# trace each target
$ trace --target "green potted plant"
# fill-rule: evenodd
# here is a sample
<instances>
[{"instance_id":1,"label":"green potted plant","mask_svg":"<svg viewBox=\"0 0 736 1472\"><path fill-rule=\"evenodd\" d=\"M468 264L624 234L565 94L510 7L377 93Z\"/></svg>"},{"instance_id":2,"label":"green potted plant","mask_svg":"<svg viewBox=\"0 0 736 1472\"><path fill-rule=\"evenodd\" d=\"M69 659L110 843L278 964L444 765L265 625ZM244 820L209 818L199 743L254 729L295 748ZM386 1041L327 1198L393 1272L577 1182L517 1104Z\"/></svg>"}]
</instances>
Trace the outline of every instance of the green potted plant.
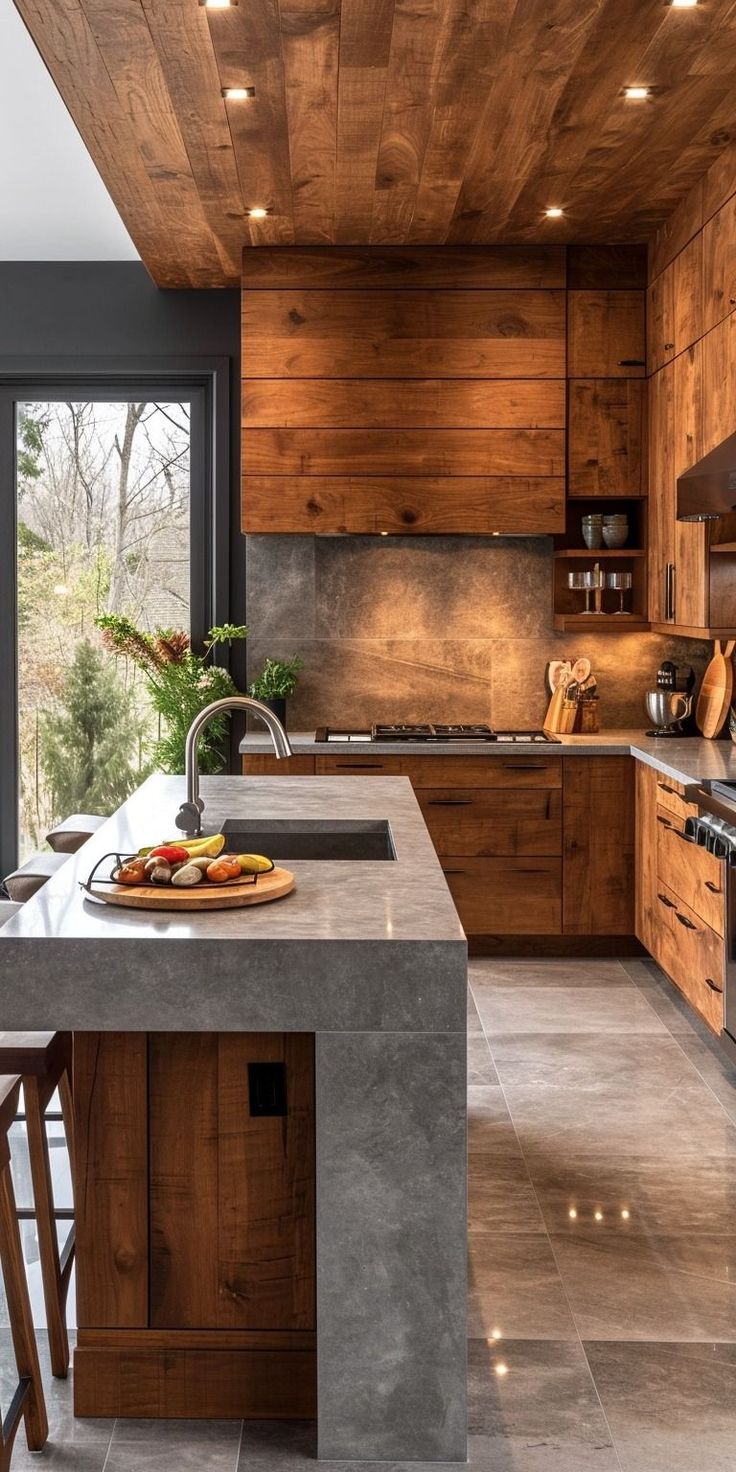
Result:
<instances>
[{"instance_id":1,"label":"green potted plant","mask_svg":"<svg viewBox=\"0 0 736 1472\"><path fill-rule=\"evenodd\" d=\"M303 664L301 657L295 654L289 660L281 661L266 658L262 671L250 686L250 694L268 706L285 727L286 725L286 700L293 692L297 684L298 674Z\"/></svg>"},{"instance_id":2,"label":"green potted plant","mask_svg":"<svg viewBox=\"0 0 736 1472\"><path fill-rule=\"evenodd\" d=\"M142 631L127 617L108 613L94 620L102 631L103 643L115 654L129 658L142 672L148 688L152 705L159 718L159 734L153 749L154 764L158 770L171 774L183 774L186 736L193 718L211 702L239 692L228 671L210 662L211 651L218 645L247 637L247 626L228 624L209 629L204 655L194 653L186 632L160 628L152 634ZM200 772L210 774L221 772L224 765L222 746L228 719L226 714L212 720L201 737L198 748Z\"/></svg>"}]
</instances>

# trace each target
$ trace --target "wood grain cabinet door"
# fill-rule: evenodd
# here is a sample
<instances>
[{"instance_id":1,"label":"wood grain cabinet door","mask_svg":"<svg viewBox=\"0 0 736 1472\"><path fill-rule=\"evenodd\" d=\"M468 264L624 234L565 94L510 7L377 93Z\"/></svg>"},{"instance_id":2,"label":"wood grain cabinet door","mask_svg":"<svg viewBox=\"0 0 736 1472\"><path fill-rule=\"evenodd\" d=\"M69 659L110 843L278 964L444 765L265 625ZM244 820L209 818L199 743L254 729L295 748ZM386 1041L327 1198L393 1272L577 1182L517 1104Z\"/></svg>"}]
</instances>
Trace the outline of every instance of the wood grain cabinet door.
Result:
<instances>
[{"instance_id":1,"label":"wood grain cabinet door","mask_svg":"<svg viewBox=\"0 0 736 1472\"><path fill-rule=\"evenodd\" d=\"M736 309L736 198L731 198L706 224L702 232L703 252L703 330L707 332Z\"/></svg>"},{"instance_id":2,"label":"wood grain cabinet door","mask_svg":"<svg viewBox=\"0 0 736 1472\"><path fill-rule=\"evenodd\" d=\"M703 334L703 237L700 233L679 253L674 262L674 323L675 353L679 354L695 343Z\"/></svg>"},{"instance_id":3,"label":"wood grain cabinet door","mask_svg":"<svg viewBox=\"0 0 736 1472\"><path fill-rule=\"evenodd\" d=\"M570 380L569 391L568 490L569 497L585 497L644 494L647 487L643 458L644 446L646 385L643 381L615 379Z\"/></svg>"},{"instance_id":4,"label":"wood grain cabinet door","mask_svg":"<svg viewBox=\"0 0 736 1472\"><path fill-rule=\"evenodd\" d=\"M575 378L644 378L646 374L645 297L642 291L573 291L568 294L568 376Z\"/></svg>"},{"instance_id":5,"label":"wood grain cabinet door","mask_svg":"<svg viewBox=\"0 0 736 1472\"><path fill-rule=\"evenodd\" d=\"M634 931L634 782L633 760L628 757L586 757L577 760L570 758L565 761L563 795L563 934L631 935Z\"/></svg>"},{"instance_id":6,"label":"wood grain cabinet door","mask_svg":"<svg viewBox=\"0 0 736 1472\"><path fill-rule=\"evenodd\" d=\"M512 856L520 855L553 856L561 853L561 795L559 790L506 791L489 788L476 790L418 789L417 797L434 846L441 856Z\"/></svg>"},{"instance_id":7,"label":"wood grain cabinet door","mask_svg":"<svg viewBox=\"0 0 736 1472\"><path fill-rule=\"evenodd\" d=\"M676 591L674 582L675 564L676 481L674 451L674 365L670 364L653 375L649 382L649 429L648 434L649 456L648 582L649 616L653 623L673 622L674 618Z\"/></svg>"},{"instance_id":8,"label":"wood grain cabinet door","mask_svg":"<svg viewBox=\"0 0 736 1472\"><path fill-rule=\"evenodd\" d=\"M314 1048L312 1034L151 1034L149 1043L150 1133L151 1328L167 1329L308 1330L315 1326ZM285 1114L254 1115L248 1069L251 1064L271 1064L281 1071L285 1089Z\"/></svg>"},{"instance_id":9,"label":"wood grain cabinet door","mask_svg":"<svg viewBox=\"0 0 736 1472\"><path fill-rule=\"evenodd\" d=\"M652 281L648 289L646 313L648 370L650 374L655 373L673 358L675 351L674 291L674 264L670 265Z\"/></svg>"}]
</instances>

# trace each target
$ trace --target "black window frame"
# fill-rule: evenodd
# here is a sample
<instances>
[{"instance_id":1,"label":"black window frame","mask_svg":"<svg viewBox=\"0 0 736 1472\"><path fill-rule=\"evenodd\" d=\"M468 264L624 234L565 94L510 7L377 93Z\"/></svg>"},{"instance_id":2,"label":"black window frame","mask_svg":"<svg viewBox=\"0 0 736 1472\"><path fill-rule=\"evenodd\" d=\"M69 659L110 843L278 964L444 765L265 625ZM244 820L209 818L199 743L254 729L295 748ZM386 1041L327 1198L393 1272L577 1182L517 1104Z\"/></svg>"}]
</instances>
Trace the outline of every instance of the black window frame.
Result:
<instances>
[{"instance_id":1,"label":"black window frame","mask_svg":"<svg viewBox=\"0 0 736 1472\"><path fill-rule=\"evenodd\" d=\"M136 401L191 402L190 465L190 621L193 648L200 650L208 627L231 619L230 358L154 360L30 359L10 364L0 356L0 876L11 871L17 862L19 822L17 563L17 414L18 404L80 401L117 402ZM220 663L228 664L226 646L216 652Z\"/></svg>"}]
</instances>

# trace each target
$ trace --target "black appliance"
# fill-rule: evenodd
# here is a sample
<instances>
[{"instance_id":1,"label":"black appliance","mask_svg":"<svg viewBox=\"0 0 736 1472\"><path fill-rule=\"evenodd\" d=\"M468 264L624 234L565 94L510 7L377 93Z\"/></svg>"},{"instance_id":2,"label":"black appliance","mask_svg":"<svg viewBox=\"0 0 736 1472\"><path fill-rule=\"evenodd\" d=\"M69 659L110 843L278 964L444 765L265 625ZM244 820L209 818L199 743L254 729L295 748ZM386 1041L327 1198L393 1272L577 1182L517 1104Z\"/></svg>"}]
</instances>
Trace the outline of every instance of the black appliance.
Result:
<instances>
[{"instance_id":1,"label":"black appliance","mask_svg":"<svg viewBox=\"0 0 736 1472\"><path fill-rule=\"evenodd\" d=\"M694 689L696 679L695 674L691 666L684 664L679 664L671 660L664 660L657 673L656 681L658 689L663 689L691 694Z\"/></svg>"},{"instance_id":2,"label":"black appliance","mask_svg":"<svg viewBox=\"0 0 736 1472\"><path fill-rule=\"evenodd\" d=\"M320 727L315 734L315 742L356 744L375 742L399 743L403 742L434 743L459 741L470 742L504 742L523 745L536 745L556 741L554 737L541 730L495 731L485 723L467 724L407 723L375 723L369 728L355 730L337 727Z\"/></svg>"}]
</instances>

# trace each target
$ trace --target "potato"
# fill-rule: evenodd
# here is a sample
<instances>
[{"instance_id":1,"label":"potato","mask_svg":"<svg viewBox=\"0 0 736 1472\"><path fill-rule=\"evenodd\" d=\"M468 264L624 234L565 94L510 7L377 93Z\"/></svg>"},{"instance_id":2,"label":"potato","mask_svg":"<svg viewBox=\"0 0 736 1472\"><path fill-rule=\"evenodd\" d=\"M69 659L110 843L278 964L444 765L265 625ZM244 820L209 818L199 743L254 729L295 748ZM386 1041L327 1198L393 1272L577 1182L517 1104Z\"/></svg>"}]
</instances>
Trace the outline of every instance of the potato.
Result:
<instances>
[{"instance_id":1,"label":"potato","mask_svg":"<svg viewBox=\"0 0 736 1472\"><path fill-rule=\"evenodd\" d=\"M171 884L175 887L191 887L201 882L204 877L202 870L191 863L179 867L172 875Z\"/></svg>"},{"instance_id":2,"label":"potato","mask_svg":"<svg viewBox=\"0 0 736 1472\"><path fill-rule=\"evenodd\" d=\"M230 882L241 877L240 865L237 858L225 857L210 863L206 872L208 881L219 884Z\"/></svg>"}]
</instances>

